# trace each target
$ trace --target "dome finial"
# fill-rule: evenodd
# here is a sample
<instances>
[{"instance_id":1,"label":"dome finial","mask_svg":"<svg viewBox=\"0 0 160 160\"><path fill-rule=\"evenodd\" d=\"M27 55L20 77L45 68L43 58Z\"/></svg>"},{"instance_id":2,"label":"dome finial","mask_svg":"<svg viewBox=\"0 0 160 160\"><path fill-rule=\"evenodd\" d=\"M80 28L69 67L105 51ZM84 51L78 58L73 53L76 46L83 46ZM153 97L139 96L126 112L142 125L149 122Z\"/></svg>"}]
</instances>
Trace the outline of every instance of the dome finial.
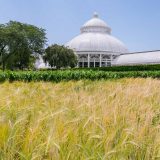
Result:
<instances>
[{"instance_id":1,"label":"dome finial","mask_svg":"<svg viewBox=\"0 0 160 160\"><path fill-rule=\"evenodd\" d=\"M94 13L93 17L96 18L100 17L99 16L97 12L94 12Z\"/></svg>"}]
</instances>

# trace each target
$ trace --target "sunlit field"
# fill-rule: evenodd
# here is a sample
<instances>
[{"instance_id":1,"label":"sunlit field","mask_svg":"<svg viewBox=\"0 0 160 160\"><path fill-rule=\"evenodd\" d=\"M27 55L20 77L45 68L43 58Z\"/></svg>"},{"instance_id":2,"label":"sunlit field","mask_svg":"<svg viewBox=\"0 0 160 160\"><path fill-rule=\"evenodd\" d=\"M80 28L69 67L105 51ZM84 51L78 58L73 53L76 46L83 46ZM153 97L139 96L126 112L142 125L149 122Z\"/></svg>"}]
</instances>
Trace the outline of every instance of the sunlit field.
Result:
<instances>
[{"instance_id":1,"label":"sunlit field","mask_svg":"<svg viewBox=\"0 0 160 160\"><path fill-rule=\"evenodd\" d=\"M54 160L160 160L160 80L152 79L119 79L121 80L93 81L85 81L52 83L38 82L25 83L21 82L15 82L11 83L7 82L0 84L0 159L5 160L45 160L49 159Z\"/></svg>"}]
</instances>

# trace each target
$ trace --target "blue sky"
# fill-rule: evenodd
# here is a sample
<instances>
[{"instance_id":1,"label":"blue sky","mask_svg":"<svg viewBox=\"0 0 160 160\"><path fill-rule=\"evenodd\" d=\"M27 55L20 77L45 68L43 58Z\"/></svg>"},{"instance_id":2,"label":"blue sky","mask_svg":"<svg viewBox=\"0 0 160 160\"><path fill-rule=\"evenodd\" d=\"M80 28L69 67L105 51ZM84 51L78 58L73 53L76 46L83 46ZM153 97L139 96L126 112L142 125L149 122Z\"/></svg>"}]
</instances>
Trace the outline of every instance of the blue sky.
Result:
<instances>
[{"instance_id":1,"label":"blue sky","mask_svg":"<svg viewBox=\"0 0 160 160\"><path fill-rule=\"evenodd\" d=\"M88 20L92 17L94 11L97 11L102 19L106 21L108 25L112 28L112 34L124 42L130 51L158 50L160 50L160 0L0 0L0 23L5 23L10 20L14 20L23 22L35 25L46 29L48 41L48 44L58 43L59 44L63 44L70 40L75 36L79 34L81 26Z\"/></svg>"}]
</instances>

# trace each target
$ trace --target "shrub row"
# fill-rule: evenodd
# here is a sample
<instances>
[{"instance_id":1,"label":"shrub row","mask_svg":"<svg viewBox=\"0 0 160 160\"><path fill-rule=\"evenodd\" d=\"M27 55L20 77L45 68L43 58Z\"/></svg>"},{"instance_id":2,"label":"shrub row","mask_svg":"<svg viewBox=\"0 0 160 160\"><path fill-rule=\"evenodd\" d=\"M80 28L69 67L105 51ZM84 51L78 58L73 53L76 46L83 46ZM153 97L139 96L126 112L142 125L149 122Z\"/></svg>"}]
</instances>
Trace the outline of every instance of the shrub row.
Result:
<instances>
[{"instance_id":1,"label":"shrub row","mask_svg":"<svg viewBox=\"0 0 160 160\"><path fill-rule=\"evenodd\" d=\"M87 79L91 80L110 79L129 78L139 78L137 77L145 78L149 77L154 78L160 78L160 71L141 71L123 72L110 72L100 71L96 71L88 70L90 71L80 70L71 71L65 70L67 71L53 71L55 72L49 71L34 71L16 72L0 72L0 81L3 82L7 80L12 82L13 81L23 81L27 82L36 81L51 81L56 82L74 80L80 80Z\"/></svg>"},{"instance_id":2,"label":"shrub row","mask_svg":"<svg viewBox=\"0 0 160 160\"><path fill-rule=\"evenodd\" d=\"M109 71L118 72L133 71L160 71L160 64L155 64L153 65L145 65L129 66L120 66L104 67L89 68L85 67L87 68L79 68L67 69L63 69L66 70L86 70L101 71ZM56 69L40 69L40 71L48 71L53 70L51 71L56 71Z\"/></svg>"},{"instance_id":3,"label":"shrub row","mask_svg":"<svg viewBox=\"0 0 160 160\"><path fill-rule=\"evenodd\" d=\"M160 71L160 64L157 64L153 65L146 65L130 66L117 66L107 67L103 67L99 68L101 67L93 68L81 68L81 70L91 70L98 71L96 70L101 71L110 71L119 72L124 71L122 72L127 71ZM75 68L74 70L76 70ZM79 70L78 68L77 70Z\"/></svg>"}]
</instances>

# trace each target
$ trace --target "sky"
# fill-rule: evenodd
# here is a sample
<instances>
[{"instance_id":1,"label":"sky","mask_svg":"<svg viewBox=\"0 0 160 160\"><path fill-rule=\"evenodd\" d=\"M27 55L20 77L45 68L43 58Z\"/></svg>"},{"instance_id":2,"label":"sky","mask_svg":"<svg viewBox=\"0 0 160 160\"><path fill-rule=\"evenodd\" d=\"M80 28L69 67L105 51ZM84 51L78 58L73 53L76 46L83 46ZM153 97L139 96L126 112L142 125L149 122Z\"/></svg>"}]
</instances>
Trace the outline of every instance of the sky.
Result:
<instances>
[{"instance_id":1,"label":"sky","mask_svg":"<svg viewBox=\"0 0 160 160\"><path fill-rule=\"evenodd\" d=\"M69 41L80 33L80 27L93 16L93 14L95 11L99 14L100 18L104 20L112 29L112 35L116 37L122 41L126 45L130 52L141 51L160 50L160 0L0 0L0 22L1 24L9 22L11 20L19 21L25 23L31 24L45 29L47 34L48 41L48 45L56 43L62 45Z\"/></svg>"}]
</instances>

